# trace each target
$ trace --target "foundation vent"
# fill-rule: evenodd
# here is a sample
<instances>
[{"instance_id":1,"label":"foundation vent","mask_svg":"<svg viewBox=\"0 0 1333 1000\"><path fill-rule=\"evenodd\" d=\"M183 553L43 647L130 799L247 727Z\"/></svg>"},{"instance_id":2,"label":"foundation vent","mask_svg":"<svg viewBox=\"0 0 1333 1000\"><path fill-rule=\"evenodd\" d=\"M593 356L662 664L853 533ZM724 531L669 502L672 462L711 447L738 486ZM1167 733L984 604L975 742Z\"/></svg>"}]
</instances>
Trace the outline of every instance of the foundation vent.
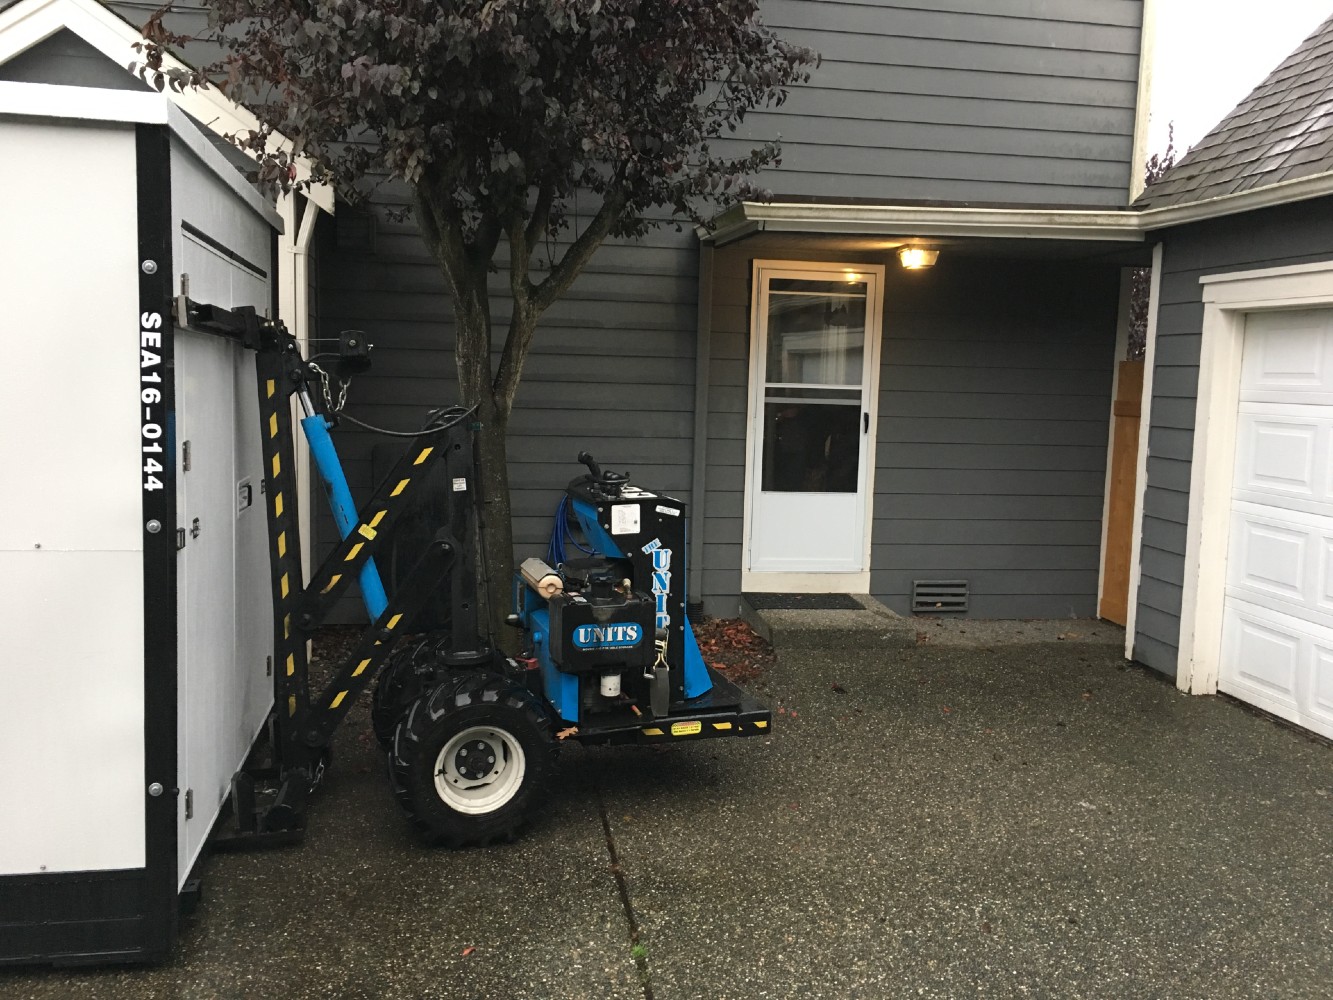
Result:
<instances>
[{"instance_id":1,"label":"foundation vent","mask_svg":"<svg viewBox=\"0 0 1333 1000\"><path fill-rule=\"evenodd\" d=\"M967 580L914 580L913 585L911 609L913 613L966 612L969 606L969 586Z\"/></svg>"}]
</instances>

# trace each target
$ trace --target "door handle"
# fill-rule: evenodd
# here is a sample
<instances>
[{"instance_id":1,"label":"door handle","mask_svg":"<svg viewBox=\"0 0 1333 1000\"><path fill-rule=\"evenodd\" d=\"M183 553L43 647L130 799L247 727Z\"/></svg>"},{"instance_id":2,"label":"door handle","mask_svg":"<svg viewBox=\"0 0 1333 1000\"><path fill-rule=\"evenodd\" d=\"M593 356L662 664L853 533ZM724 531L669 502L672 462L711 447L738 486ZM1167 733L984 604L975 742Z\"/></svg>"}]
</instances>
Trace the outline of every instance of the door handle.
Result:
<instances>
[{"instance_id":1,"label":"door handle","mask_svg":"<svg viewBox=\"0 0 1333 1000\"><path fill-rule=\"evenodd\" d=\"M870 417L868 412L863 412L863 434L868 434L870 422Z\"/></svg>"}]
</instances>

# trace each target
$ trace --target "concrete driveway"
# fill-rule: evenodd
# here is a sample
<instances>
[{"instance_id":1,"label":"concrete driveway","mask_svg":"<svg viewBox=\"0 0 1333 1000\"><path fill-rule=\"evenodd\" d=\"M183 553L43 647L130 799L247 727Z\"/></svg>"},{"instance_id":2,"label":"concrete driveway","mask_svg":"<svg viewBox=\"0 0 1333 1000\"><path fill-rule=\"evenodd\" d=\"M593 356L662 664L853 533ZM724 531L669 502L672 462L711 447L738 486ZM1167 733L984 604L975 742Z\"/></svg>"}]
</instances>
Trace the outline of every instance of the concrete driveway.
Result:
<instances>
[{"instance_id":1,"label":"concrete driveway","mask_svg":"<svg viewBox=\"0 0 1333 1000\"><path fill-rule=\"evenodd\" d=\"M343 729L334 770L314 806L307 843L291 850L214 857L205 868L205 900L186 926L176 960L158 969L0 971L0 996L8 998L301 997L518 998L989 997L1329 997L1333 991L1333 748L1220 699L1187 699L1158 677L1123 662L1113 634L1061 624L1066 639L1030 644L1012 630L937 637L910 649L792 650L781 657L762 689L781 709L771 739L564 753L547 810L519 843L483 851L444 853L420 848L392 803L362 716Z\"/></svg>"}]
</instances>

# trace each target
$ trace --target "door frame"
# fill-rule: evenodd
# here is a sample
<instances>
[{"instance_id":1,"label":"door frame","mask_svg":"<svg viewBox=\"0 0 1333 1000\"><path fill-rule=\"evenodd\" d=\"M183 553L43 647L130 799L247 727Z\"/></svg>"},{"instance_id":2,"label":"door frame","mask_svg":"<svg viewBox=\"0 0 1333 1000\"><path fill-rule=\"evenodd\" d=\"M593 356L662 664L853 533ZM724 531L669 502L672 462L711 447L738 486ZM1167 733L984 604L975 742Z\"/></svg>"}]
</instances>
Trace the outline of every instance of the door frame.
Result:
<instances>
[{"instance_id":1,"label":"door frame","mask_svg":"<svg viewBox=\"0 0 1333 1000\"><path fill-rule=\"evenodd\" d=\"M798 260L753 259L751 263L750 322L741 567L741 591L750 592L869 593L870 585L879 385L883 330L885 265L877 264ZM865 440L867 457L864 484L863 570L856 572L803 573L753 571L749 568L753 491L760 480L757 473L759 425L763 412L761 371L765 359L759 347L762 323L767 319L760 314L762 273L766 271L799 272L814 279L832 275L863 274L874 275L873 289L867 300L867 372L865 406L870 418Z\"/></svg>"},{"instance_id":2,"label":"door frame","mask_svg":"<svg viewBox=\"0 0 1333 1000\"><path fill-rule=\"evenodd\" d=\"M1222 629L1241 376L1247 314L1259 312L1333 307L1333 261L1206 275L1200 277L1204 310L1190 487L1176 684L1179 690L1194 694L1212 694L1217 692L1222 646Z\"/></svg>"}]
</instances>

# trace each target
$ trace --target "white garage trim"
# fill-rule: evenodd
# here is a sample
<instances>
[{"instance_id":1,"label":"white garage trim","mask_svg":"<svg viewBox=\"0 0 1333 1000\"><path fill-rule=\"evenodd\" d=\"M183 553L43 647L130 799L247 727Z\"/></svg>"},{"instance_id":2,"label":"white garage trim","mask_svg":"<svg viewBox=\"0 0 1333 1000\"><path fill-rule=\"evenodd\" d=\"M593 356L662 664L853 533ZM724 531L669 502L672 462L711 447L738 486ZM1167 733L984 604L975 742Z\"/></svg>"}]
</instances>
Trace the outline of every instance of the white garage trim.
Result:
<instances>
[{"instance_id":1,"label":"white garage trim","mask_svg":"<svg viewBox=\"0 0 1333 1000\"><path fill-rule=\"evenodd\" d=\"M1242 356L1247 312L1333 307L1333 262L1317 263L1202 276L1204 311L1184 572L1177 688L1192 694L1215 694L1218 683Z\"/></svg>"}]
</instances>

